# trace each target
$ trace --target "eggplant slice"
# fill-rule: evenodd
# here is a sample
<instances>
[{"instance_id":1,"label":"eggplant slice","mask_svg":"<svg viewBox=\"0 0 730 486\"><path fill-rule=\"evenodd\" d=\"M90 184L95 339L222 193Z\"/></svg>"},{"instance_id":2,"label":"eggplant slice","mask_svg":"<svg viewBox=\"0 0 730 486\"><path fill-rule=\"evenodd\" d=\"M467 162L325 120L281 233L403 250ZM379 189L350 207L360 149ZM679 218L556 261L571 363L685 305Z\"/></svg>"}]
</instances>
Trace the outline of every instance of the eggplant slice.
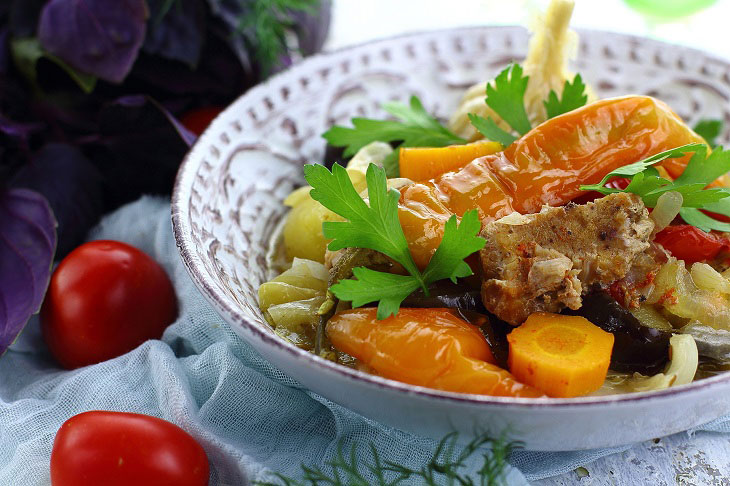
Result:
<instances>
[{"instance_id":1,"label":"eggplant slice","mask_svg":"<svg viewBox=\"0 0 730 486\"><path fill-rule=\"evenodd\" d=\"M577 310L565 309L563 313L569 315L582 316L605 331L613 333L615 339L610 366L612 370L623 372L638 372L645 375L651 375L662 372L669 360L669 341L673 333L642 325L639 320L615 301L611 296L604 292L598 291L585 296L581 307Z\"/></svg>"}]
</instances>

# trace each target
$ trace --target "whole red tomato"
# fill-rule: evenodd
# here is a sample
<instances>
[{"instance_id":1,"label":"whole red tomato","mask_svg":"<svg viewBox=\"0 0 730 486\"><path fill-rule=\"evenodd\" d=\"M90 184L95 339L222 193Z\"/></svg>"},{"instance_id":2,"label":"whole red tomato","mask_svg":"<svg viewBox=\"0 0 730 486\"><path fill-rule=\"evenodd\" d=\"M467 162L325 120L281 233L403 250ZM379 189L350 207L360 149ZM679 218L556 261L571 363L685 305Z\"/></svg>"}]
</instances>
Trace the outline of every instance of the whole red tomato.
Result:
<instances>
[{"instance_id":1,"label":"whole red tomato","mask_svg":"<svg viewBox=\"0 0 730 486\"><path fill-rule=\"evenodd\" d=\"M52 276L41 312L42 331L51 352L61 365L69 369L96 363L119 356L133 349L146 340L159 338L167 326L175 320L177 313L177 303L173 287L164 270L149 256L132 246L117 241L102 240L84 243L64 258Z\"/></svg>"},{"instance_id":2,"label":"whole red tomato","mask_svg":"<svg viewBox=\"0 0 730 486\"><path fill-rule=\"evenodd\" d=\"M209 463L203 448L187 433L176 425L158 418L141 414L105 411L90 411L73 416L62 425L56 434L51 455L50 468L52 486L203 486L208 484L209 474Z\"/></svg>"}]
</instances>

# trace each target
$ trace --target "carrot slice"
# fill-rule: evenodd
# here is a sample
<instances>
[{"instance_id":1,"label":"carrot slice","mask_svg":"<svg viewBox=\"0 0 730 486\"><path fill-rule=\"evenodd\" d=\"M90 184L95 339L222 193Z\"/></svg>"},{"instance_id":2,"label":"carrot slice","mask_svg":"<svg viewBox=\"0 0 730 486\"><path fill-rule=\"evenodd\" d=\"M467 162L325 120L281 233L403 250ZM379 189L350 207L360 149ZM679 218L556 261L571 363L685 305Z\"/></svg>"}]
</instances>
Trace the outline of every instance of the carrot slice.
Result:
<instances>
[{"instance_id":1,"label":"carrot slice","mask_svg":"<svg viewBox=\"0 0 730 486\"><path fill-rule=\"evenodd\" d=\"M483 156L490 155L503 150L502 145L497 142L489 141L479 141L473 143L434 148L412 147L401 148L399 154L400 176L417 182L435 178L445 173L459 169L475 159Z\"/></svg>"},{"instance_id":2,"label":"carrot slice","mask_svg":"<svg viewBox=\"0 0 730 486\"><path fill-rule=\"evenodd\" d=\"M509 369L518 380L534 387L552 397L573 397L587 394L599 389L605 380L613 348L614 336L580 316L566 316L541 312L532 314L524 324L514 330L507 336L510 348L508 361Z\"/></svg>"},{"instance_id":3,"label":"carrot slice","mask_svg":"<svg viewBox=\"0 0 730 486\"><path fill-rule=\"evenodd\" d=\"M450 309L417 309L401 308L397 315L378 322L375 308L360 308L340 312L333 316L327 324L327 334L334 347L357 358L372 373L401 382L448 391L499 396L534 397L544 396L541 392L519 382L507 371L493 364L495 360L484 337L478 328L458 317Z\"/></svg>"}]
</instances>

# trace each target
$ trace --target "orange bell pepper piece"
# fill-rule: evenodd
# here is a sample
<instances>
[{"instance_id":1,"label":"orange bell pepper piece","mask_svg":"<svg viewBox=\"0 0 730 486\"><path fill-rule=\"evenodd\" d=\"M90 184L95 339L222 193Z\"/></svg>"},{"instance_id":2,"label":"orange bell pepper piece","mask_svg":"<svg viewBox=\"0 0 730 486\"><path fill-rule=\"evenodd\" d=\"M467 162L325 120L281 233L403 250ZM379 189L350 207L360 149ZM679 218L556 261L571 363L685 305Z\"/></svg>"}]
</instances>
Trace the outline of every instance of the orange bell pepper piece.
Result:
<instances>
[{"instance_id":1,"label":"orange bell pepper piece","mask_svg":"<svg viewBox=\"0 0 730 486\"><path fill-rule=\"evenodd\" d=\"M485 339L478 328L458 317L450 309L415 309L401 308L397 315L378 322L375 308L359 308L341 312L332 316L327 325L327 334L334 347L356 358L375 374L401 382L448 391L497 396L534 397L544 396L540 391L518 382L508 371L493 364L495 360Z\"/></svg>"},{"instance_id":2,"label":"orange bell pepper piece","mask_svg":"<svg viewBox=\"0 0 730 486\"><path fill-rule=\"evenodd\" d=\"M538 212L544 203L555 207L565 204L580 194L579 185L598 183L608 172L666 150L690 143L704 143L703 139L689 128L665 103L647 96L628 96L598 101L549 120L533 129L502 152L476 159L457 171L447 173L426 182L408 185L401 190L399 217L415 261L422 269L426 266L442 238L444 223L451 214L461 215L469 209L478 209L481 221L491 221L518 210L522 214ZM672 178L680 176L690 156L681 158L664 160L661 164Z\"/></svg>"},{"instance_id":3,"label":"orange bell pepper piece","mask_svg":"<svg viewBox=\"0 0 730 486\"><path fill-rule=\"evenodd\" d=\"M477 158L493 154L502 150L502 146L499 142L481 140L476 142L460 145L454 145L443 147L400 147L399 152L399 158L400 176L415 181L425 181L439 176L447 172L457 170Z\"/></svg>"}]
</instances>

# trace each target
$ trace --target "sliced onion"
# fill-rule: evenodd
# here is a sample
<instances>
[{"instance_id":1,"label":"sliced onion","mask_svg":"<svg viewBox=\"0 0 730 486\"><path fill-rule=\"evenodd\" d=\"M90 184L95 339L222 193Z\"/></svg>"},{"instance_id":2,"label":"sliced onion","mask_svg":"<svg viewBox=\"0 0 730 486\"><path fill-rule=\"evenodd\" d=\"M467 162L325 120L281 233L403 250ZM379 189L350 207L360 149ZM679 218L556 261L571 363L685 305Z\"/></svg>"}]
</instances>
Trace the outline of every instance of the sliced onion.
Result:
<instances>
[{"instance_id":1,"label":"sliced onion","mask_svg":"<svg viewBox=\"0 0 730 486\"><path fill-rule=\"evenodd\" d=\"M636 309L630 310L631 314L644 326L666 331L671 331L674 329L670 322L663 316L656 309L650 305L643 305Z\"/></svg>"},{"instance_id":2,"label":"sliced onion","mask_svg":"<svg viewBox=\"0 0 730 486\"><path fill-rule=\"evenodd\" d=\"M719 292L725 294L730 294L730 281L709 265L705 263L697 262L692 265L690 273L695 285L701 289Z\"/></svg>"},{"instance_id":3,"label":"sliced onion","mask_svg":"<svg viewBox=\"0 0 730 486\"><path fill-rule=\"evenodd\" d=\"M670 364L665 374L669 376L675 375L676 377L671 386L675 386L690 383L695 376L698 364L698 350L695 342L692 336L684 334L676 334L670 338Z\"/></svg>"},{"instance_id":4,"label":"sliced onion","mask_svg":"<svg viewBox=\"0 0 730 486\"><path fill-rule=\"evenodd\" d=\"M675 334L670 339L670 362L665 372L648 377L636 373L624 384L633 392L648 391L659 390L692 382L696 373L698 365L698 351L694 340L691 335Z\"/></svg>"},{"instance_id":5,"label":"sliced onion","mask_svg":"<svg viewBox=\"0 0 730 486\"><path fill-rule=\"evenodd\" d=\"M316 323L318 316L317 312L326 298L323 296L316 296L309 299L296 301L270 306L267 311L275 325L276 328L282 327L302 335Z\"/></svg>"},{"instance_id":6,"label":"sliced onion","mask_svg":"<svg viewBox=\"0 0 730 486\"><path fill-rule=\"evenodd\" d=\"M663 194L658 198L654 210L651 212L650 217L655 223L655 227L653 233L655 234L667 227L676 217L678 215L683 202L683 195L675 191L671 191Z\"/></svg>"}]
</instances>

